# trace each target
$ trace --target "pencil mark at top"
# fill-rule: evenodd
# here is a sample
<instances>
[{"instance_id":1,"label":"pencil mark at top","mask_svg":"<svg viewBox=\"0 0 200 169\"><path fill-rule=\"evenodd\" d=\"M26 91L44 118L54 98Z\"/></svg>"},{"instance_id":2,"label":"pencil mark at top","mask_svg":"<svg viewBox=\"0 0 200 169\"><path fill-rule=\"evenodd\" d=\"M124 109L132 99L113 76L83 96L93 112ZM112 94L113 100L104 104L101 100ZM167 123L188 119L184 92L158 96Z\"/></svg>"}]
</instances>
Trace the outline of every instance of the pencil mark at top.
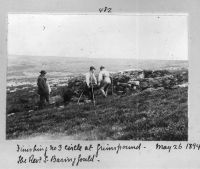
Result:
<instances>
[{"instance_id":1,"label":"pencil mark at top","mask_svg":"<svg viewBox=\"0 0 200 169\"><path fill-rule=\"evenodd\" d=\"M107 13L111 13L112 12L112 8L105 7L103 8L99 8L99 12L102 13L102 12Z\"/></svg>"}]
</instances>

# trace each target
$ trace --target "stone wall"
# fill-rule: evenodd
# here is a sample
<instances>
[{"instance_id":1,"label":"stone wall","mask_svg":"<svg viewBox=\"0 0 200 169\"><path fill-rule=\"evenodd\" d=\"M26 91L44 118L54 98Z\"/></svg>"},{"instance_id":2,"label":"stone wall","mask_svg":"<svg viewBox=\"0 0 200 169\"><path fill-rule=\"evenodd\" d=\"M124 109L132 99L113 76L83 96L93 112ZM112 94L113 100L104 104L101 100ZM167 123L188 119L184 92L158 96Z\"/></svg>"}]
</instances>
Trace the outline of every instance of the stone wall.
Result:
<instances>
[{"instance_id":1,"label":"stone wall","mask_svg":"<svg viewBox=\"0 0 200 169\"><path fill-rule=\"evenodd\" d=\"M113 92L117 94L124 94L132 92L138 92L140 91L150 89L148 90L157 89L172 89L178 87L183 84L188 83L188 71L186 70L176 70L172 71L164 70L154 70L156 71L150 70L127 70L129 71L125 71L111 74L112 85L113 86L109 88L109 93ZM85 82L85 77L83 76L79 76L70 79L68 85L65 90L65 92L71 93L74 97L79 97L83 90L84 90ZM95 95L101 94L97 91L96 90Z\"/></svg>"}]
</instances>

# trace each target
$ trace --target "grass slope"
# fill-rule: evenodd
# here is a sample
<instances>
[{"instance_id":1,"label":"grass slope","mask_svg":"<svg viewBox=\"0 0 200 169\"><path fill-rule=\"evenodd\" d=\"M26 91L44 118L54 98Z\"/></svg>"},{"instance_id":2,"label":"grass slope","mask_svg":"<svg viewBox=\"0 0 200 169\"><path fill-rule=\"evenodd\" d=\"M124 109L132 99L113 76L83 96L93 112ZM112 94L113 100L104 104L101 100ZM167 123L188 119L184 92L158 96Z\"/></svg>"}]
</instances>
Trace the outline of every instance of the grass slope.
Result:
<instances>
[{"instance_id":1,"label":"grass slope","mask_svg":"<svg viewBox=\"0 0 200 169\"><path fill-rule=\"evenodd\" d=\"M7 139L13 139L32 138L47 134L57 136L70 136L69 139L96 140L180 140L187 140L188 136L188 111L187 98L188 88L177 88L179 89L147 91L123 96L109 96L108 98L104 99L100 97L96 98L97 102L95 109L92 103L88 104L78 105L75 103L71 103L64 107L63 109L55 107L48 107L45 109L32 112L18 112L11 116L7 117Z\"/></svg>"}]
</instances>

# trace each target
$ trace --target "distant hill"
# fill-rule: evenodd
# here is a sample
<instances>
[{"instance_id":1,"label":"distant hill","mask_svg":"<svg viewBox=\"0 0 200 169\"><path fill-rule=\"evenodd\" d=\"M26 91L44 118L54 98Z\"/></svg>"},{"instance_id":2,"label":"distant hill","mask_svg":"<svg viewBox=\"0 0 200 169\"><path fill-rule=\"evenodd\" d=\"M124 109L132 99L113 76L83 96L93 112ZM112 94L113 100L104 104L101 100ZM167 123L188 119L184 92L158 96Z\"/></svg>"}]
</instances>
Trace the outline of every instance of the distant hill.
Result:
<instances>
[{"instance_id":1,"label":"distant hill","mask_svg":"<svg viewBox=\"0 0 200 169\"><path fill-rule=\"evenodd\" d=\"M155 70L159 69L182 68L188 68L188 61L180 60L147 60L125 59L103 59L97 58L99 59L89 58L81 58L59 57L40 57L36 56L32 57L28 56L10 56L8 60L8 76L14 77L21 76L22 78L30 77L34 77L38 74L41 69L45 69L48 73L48 77L63 76L67 76L73 74L78 74L87 72L90 66L93 65L97 68L97 73L100 66L104 65L109 71L114 72L130 69L148 69Z\"/></svg>"}]
</instances>

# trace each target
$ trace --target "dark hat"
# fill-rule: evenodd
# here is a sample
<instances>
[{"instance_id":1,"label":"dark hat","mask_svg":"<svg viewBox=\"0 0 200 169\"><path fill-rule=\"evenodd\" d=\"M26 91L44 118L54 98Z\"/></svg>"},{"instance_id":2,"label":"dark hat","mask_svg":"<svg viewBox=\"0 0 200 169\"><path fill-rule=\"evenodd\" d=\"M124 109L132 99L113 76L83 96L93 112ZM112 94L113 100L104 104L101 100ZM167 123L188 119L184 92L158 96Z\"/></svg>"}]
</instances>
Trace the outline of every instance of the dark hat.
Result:
<instances>
[{"instance_id":1,"label":"dark hat","mask_svg":"<svg viewBox=\"0 0 200 169\"><path fill-rule=\"evenodd\" d=\"M105 68L104 66L101 66L100 69L101 70Z\"/></svg>"},{"instance_id":2,"label":"dark hat","mask_svg":"<svg viewBox=\"0 0 200 169\"><path fill-rule=\"evenodd\" d=\"M94 66L92 66L91 65L90 70L96 70Z\"/></svg>"},{"instance_id":3,"label":"dark hat","mask_svg":"<svg viewBox=\"0 0 200 169\"><path fill-rule=\"evenodd\" d=\"M45 70L41 70L40 73L42 74L46 74L47 72Z\"/></svg>"}]
</instances>

